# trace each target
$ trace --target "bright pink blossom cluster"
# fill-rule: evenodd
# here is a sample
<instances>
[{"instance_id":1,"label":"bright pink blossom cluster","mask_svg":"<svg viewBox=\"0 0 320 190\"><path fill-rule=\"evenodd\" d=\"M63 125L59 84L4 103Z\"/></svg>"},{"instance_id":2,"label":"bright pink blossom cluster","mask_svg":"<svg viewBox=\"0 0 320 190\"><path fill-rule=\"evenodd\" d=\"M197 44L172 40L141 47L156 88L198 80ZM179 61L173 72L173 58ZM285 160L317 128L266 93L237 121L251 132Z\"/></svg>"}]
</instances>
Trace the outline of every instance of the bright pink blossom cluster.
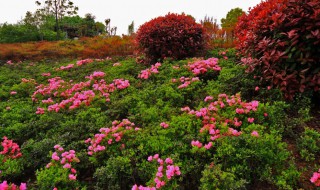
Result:
<instances>
[{"instance_id":1,"label":"bright pink blossom cluster","mask_svg":"<svg viewBox=\"0 0 320 190\"><path fill-rule=\"evenodd\" d=\"M169 126L170 125L164 122L163 122L159 124L161 125L160 126L164 128L168 128Z\"/></svg>"},{"instance_id":2,"label":"bright pink blossom cluster","mask_svg":"<svg viewBox=\"0 0 320 190\"><path fill-rule=\"evenodd\" d=\"M46 77L51 76L51 73L49 72L47 73L42 73L41 75Z\"/></svg>"},{"instance_id":3,"label":"bright pink blossom cluster","mask_svg":"<svg viewBox=\"0 0 320 190\"><path fill-rule=\"evenodd\" d=\"M10 140L5 136L4 135L2 143L1 144L3 148L3 149L0 153L2 156L3 154L5 158L3 159L6 159L2 161L6 162L4 161L7 159L14 159L18 158L22 156L22 153L20 152L20 148L18 144L13 142L14 141Z\"/></svg>"},{"instance_id":4,"label":"bright pink blossom cluster","mask_svg":"<svg viewBox=\"0 0 320 190\"><path fill-rule=\"evenodd\" d=\"M312 177L310 178L310 182L311 182L317 186L320 187L320 168L318 172L314 172Z\"/></svg>"},{"instance_id":5,"label":"bright pink blossom cluster","mask_svg":"<svg viewBox=\"0 0 320 190\"><path fill-rule=\"evenodd\" d=\"M216 58L210 58L206 60L199 60L194 62L190 64L188 64L188 68L192 71L194 75L198 75L206 73L209 70L220 71L221 69L221 68L218 64L218 59Z\"/></svg>"},{"instance_id":6,"label":"bright pink blossom cluster","mask_svg":"<svg viewBox=\"0 0 320 190\"><path fill-rule=\"evenodd\" d=\"M175 166L172 159L170 158L169 157L164 160L159 157L159 154L155 154L154 156L150 156L148 157L148 161L151 162L154 160L156 160L158 162L159 166L157 170L156 176L154 179L155 186L151 187L145 187L141 185L139 186L135 184L132 188L132 190L152 190L159 189L164 186L165 186L166 182L167 182L173 178L171 177L178 176L181 174L179 166Z\"/></svg>"},{"instance_id":7,"label":"bright pink blossom cluster","mask_svg":"<svg viewBox=\"0 0 320 190\"><path fill-rule=\"evenodd\" d=\"M198 81L199 81L201 80L197 77L195 77L191 78L182 76L182 77L178 80L174 78L170 80L174 83L178 82L183 83L177 87L179 88L179 89L188 87L191 83Z\"/></svg>"},{"instance_id":8,"label":"bright pink blossom cluster","mask_svg":"<svg viewBox=\"0 0 320 190\"><path fill-rule=\"evenodd\" d=\"M79 66L91 63L95 60L91 59L87 58L89 59L79 60L75 63Z\"/></svg>"},{"instance_id":9,"label":"bright pink blossom cluster","mask_svg":"<svg viewBox=\"0 0 320 190\"><path fill-rule=\"evenodd\" d=\"M254 117L248 117L251 113L257 111L259 103L258 101L247 102L243 102L239 94L229 97L225 94L220 94L217 101L213 101L213 97L207 96L205 99L206 102L210 102L208 106L197 110L191 110L189 107L185 107L180 110L202 119L203 126L200 130L200 133L209 133L211 141L204 145L197 140L192 140L191 145L199 148L203 147L207 149L210 149L214 140L223 136L238 136L242 134L242 132L234 128L240 128L243 124L243 122L247 122L248 125L254 122ZM259 137L258 131L253 131L251 134L252 136ZM227 128L228 130L222 134L221 128Z\"/></svg>"},{"instance_id":10,"label":"bright pink blossom cluster","mask_svg":"<svg viewBox=\"0 0 320 190\"><path fill-rule=\"evenodd\" d=\"M117 89L121 90L127 88L131 85L128 80L120 79L116 79L110 84L106 84L105 80L100 78L105 77L105 73L100 71L96 71L91 75L84 77L90 80L73 84L72 85L72 81L67 82L63 80L59 77L52 78L48 80L49 84L45 85L41 84L36 87L36 91L33 93L32 98L33 101L37 101L37 98L40 94L41 96L50 97L46 100L42 100L42 103L49 105L47 109L48 111L52 111L59 112L60 109L64 109L68 108L71 110L79 107L84 104L84 105L89 106L92 100L96 97L105 97L106 101L110 101L109 97L111 92L115 91ZM44 114L45 109L38 106L36 113L39 114ZM52 98L54 97L57 99L63 98L63 100L59 102L55 103Z\"/></svg>"},{"instance_id":11,"label":"bright pink blossom cluster","mask_svg":"<svg viewBox=\"0 0 320 190\"><path fill-rule=\"evenodd\" d=\"M79 60L75 63L77 64L68 64L67 66L62 66L56 69L57 71L62 70L71 70L69 69L74 68L75 65L79 66L77 67L91 63L95 61L100 62L107 60L108 60L112 59L108 57L104 59L92 59L88 58L88 59Z\"/></svg>"},{"instance_id":12,"label":"bright pink blossom cluster","mask_svg":"<svg viewBox=\"0 0 320 190\"><path fill-rule=\"evenodd\" d=\"M106 149L106 146L104 145L104 141L107 141L107 144L110 145L115 142L120 142L123 137L123 136L126 132L135 130L136 131L141 129L137 127L135 127L135 124L131 122L127 119L123 119L121 122L116 120L112 122L112 127L110 128L103 128L99 129L100 133L94 135L94 138L89 138L84 142L91 145L88 148L88 155L93 155L94 153L102 151ZM122 146L124 149L124 144Z\"/></svg>"},{"instance_id":13,"label":"bright pink blossom cluster","mask_svg":"<svg viewBox=\"0 0 320 190\"><path fill-rule=\"evenodd\" d=\"M59 145L55 145L54 148L55 148L55 152L52 153L52 160L51 162L47 164L46 168L49 168L53 166L60 166L60 165L64 168L68 169L69 173L69 180L76 180L76 173L77 173L76 169L71 166L73 165L71 164L80 162L80 161L76 156L76 154L74 150L64 151L63 147Z\"/></svg>"},{"instance_id":14,"label":"bright pink blossom cluster","mask_svg":"<svg viewBox=\"0 0 320 190\"><path fill-rule=\"evenodd\" d=\"M26 190L27 188L27 187L26 183L21 183L19 187L13 183L12 184L8 184L7 181L2 181L4 182L0 183L0 190Z\"/></svg>"},{"instance_id":15,"label":"bright pink blossom cluster","mask_svg":"<svg viewBox=\"0 0 320 190\"><path fill-rule=\"evenodd\" d=\"M157 64L151 66L151 68L146 69L141 71L141 72L138 76L138 78L144 79L148 79L151 75L152 73L156 74L159 73L158 69L161 65L161 63L157 62L159 63L155 63Z\"/></svg>"}]
</instances>

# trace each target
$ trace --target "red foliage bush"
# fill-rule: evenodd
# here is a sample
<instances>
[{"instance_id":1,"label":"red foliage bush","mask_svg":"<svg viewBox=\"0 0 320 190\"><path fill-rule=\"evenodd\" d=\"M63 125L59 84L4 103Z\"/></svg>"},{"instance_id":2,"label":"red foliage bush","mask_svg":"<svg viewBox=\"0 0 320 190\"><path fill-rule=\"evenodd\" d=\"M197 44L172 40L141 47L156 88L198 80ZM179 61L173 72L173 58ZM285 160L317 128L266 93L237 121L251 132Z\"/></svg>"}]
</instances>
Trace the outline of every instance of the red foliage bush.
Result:
<instances>
[{"instance_id":1,"label":"red foliage bush","mask_svg":"<svg viewBox=\"0 0 320 190\"><path fill-rule=\"evenodd\" d=\"M143 53L152 61L157 61L157 59L162 59L166 57L170 57L176 59L181 59L194 56L199 52L204 49L205 43L205 33L203 28L201 24L196 23L194 19L190 16L184 14L180 14L182 15L170 13L166 15L158 17L144 24L138 29L137 36L137 41Z\"/></svg>"},{"instance_id":2,"label":"red foliage bush","mask_svg":"<svg viewBox=\"0 0 320 190\"><path fill-rule=\"evenodd\" d=\"M237 47L241 54L252 59L247 59L246 63L249 67L249 71L254 71L261 76L261 79L279 88L283 91L286 98L293 99L295 92L303 92L307 89L312 89L318 92L320 85L320 15L320 0L267 0L254 7L248 14L240 17L236 30L236 35L238 39L237 43Z\"/></svg>"}]
</instances>

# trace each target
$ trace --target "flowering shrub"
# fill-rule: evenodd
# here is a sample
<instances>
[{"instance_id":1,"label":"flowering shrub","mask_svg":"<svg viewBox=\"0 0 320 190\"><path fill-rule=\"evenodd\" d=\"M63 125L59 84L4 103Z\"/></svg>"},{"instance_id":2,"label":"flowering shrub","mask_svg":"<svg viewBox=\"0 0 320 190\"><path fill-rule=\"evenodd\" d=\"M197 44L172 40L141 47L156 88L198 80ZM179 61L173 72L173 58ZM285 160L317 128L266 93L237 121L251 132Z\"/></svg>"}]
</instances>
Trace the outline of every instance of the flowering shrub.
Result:
<instances>
[{"instance_id":1,"label":"flowering shrub","mask_svg":"<svg viewBox=\"0 0 320 190\"><path fill-rule=\"evenodd\" d=\"M44 188L48 189L57 188L65 188L69 186L71 186L69 188L78 186L77 185L76 180L77 175L76 177L77 172L73 165L76 163L80 162L74 150L64 151L63 147L59 145L54 145L55 152L52 153L51 158L52 158L51 162L46 165L46 169L39 171L37 171L37 180L39 187L39 188L44 189Z\"/></svg>"},{"instance_id":2,"label":"flowering shrub","mask_svg":"<svg viewBox=\"0 0 320 190\"><path fill-rule=\"evenodd\" d=\"M312 178L311 176L310 181L316 185L316 186L320 186L320 168L318 172L314 172Z\"/></svg>"},{"instance_id":3,"label":"flowering shrub","mask_svg":"<svg viewBox=\"0 0 320 190\"><path fill-rule=\"evenodd\" d=\"M207 107L202 108L198 111L196 110L192 110L188 107L185 107L180 110L202 119L203 126L200 130L200 133L208 133L210 141L204 145L198 141L192 141L191 145L199 148L203 147L206 149L211 149L213 141L223 136L238 136L242 134L241 129L253 123L254 119L255 118L249 117L254 114L252 113L257 111L259 103L258 101L247 102L243 102L241 99L240 94L238 94L229 98L226 94L220 94L217 101L213 101L213 97L210 96L205 98L205 101L212 101ZM257 131L253 131L251 136L259 136ZM229 114L223 114L227 112Z\"/></svg>"},{"instance_id":4,"label":"flowering shrub","mask_svg":"<svg viewBox=\"0 0 320 190\"><path fill-rule=\"evenodd\" d=\"M132 128L136 125L127 119L124 119L120 122L116 120L112 122L112 127L110 128L101 128L100 130L100 134L95 134L93 139L89 138L84 142L91 145L88 148L88 155L92 155L97 152L104 151L106 148L106 141L109 146L113 143L121 141L122 138L124 134L128 131L136 130L134 131L141 130L138 127ZM122 147L126 146L122 143Z\"/></svg>"},{"instance_id":5,"label":"flowering shrub","mask_svg":"<svg viewBox=\"0 0 320 190\"><path fill-rule=\"evenodd\" d=\"M246 15L240 17L236 31L236 35L238 39L237 47L244 56L249 58L245 63L248 67L248 71L253 71L260 76L262 80L274 86L279 87L287 99L292 99L296 92L303 92L306 90L311 89L315 91L319 91L320 81L319 63L320 59L319 55L320 33L318 24L320 20L319 12L320 4L319 0L294 0L290 1L284 0L268 0L261 3L255 7Z\"/></svg>"},{"instance_id":6,"label":"flowering shrub","mask_svg":"<svg viewBox=\"0 0 320 190\"><path fill-rule=\"evenodd\" d=\"M120 79L116 79L110 84L106 84L105 79L99 79L104 77L105 73L100 71L96 71L91 75L84 77L90 80L89 81L72 84L70 80L70 82L66 82L59 77L52 78L48 80L49 84L46 86L41 84L36 87L37 90L33 93L32 98L33 101L37 101L40 94L45 97L50 96L47 100L42 100L42 104L47 104L49 105L47 109L48 111L52 111L59 112L60 109L64 109L68 106L70 110L80 107L83 103L88 107L92 101L96 97L105 97L106 101L110 101L109 97L111 92L115 91L117 89L121 90L129 87L130 85L129 80ZM44 108L38 107L36 113L39 114L44 114ZM62 98L64 99L59 103L54 103L53 98L57 99Z\"/></svg>"},{"instance_id":7,"label":"flowering shrub","mask_svg":"<svg viewBox=\"0 0 320 190\"><path fill-rule=\"evenodd\" d=\"M22 156L22 153L20 152L20 148L18 144L13 142L14 141L10 140L5 136L4 135L2 143L1 144L3 148L3 149L0 153L0 154L4 156L4 157L3 163L4 161L5 163L6 159L14 159L18 158Z\"/></svg>"},{"instance_id":8,"label":"flowering shrub","mask_svg":"<svg viewBox=\"0 0 320 190\"><path fill-rule=\"evenodd\" d=\"M206 73L209 70L220 71L221 69L221 68L218 64L218 59L216 58L210 58L206 60L199 60L192 63L188 65L188 67L192 72L194 75L198 75Z\"/></svg>"},{"instance_id":9,"label":"flowering shrub","mask_svg":"<svg viewBox=\"0 0 320 190\"><path fill-rule=\"evenodd\" d=\"M183 83L182 84L178 86L179 89L188 87L190 84L201 80L197 77L190 78L188 77L180 77L179 80L179 82ZM176 78L175 80L174 78L170 80L174 83L178 82Z\"/></svg>"},{"instance_id":10,"label":"flowering shrub","mask_svg":"<svg viewBox=\"0 0 320 190\"><path fill-rule=\"evenodd\" d=\"M21 183L20 186L15 185L14 183L8 184L7 181L3 181L0 185L0 189L3 190L19 190L17 189L22 190L26 190L27 188L27 187L26 183Z\"/></svg>"},{"instance_id":11,"label":"flowering shrub","mask_svg":"<svg viewBox=\"0 0 320 190\"><path fill-rule=\"evenodd\" d=\"M154 183L155 185L151 187L146 187L135 185L132 188L132 190L152 190L159 189L164 186L165 186L166 183L171 180L172 177L177 176L181 174L179 166L175 166L172 159L170 158L169 157L164 160L160 158L159 159L159 154L155 154L154 156L150 156L148 157L148 161L151 162L154 160L156 160L158 162L159 166L157 170L156 176L154 179ZM164 173L165 170L165 175Z\"/></svg>"},{"instance_id":12,"label":"flowering shrub","mask_svg":"<svg viewBox=\"0 0 320 190\"><path fill-rule=\"evenodd\" d=\"M155 63L157 64L151 66L151 68L146 69L141 71L141 72L138 76L138 78L144 79L148 79L151 75L152 73L157 74L159 72L158 69L161 65L161 63L157 62L159 63Z\"/></svg>"},{"instance_id":13,"label":"flowering shrub","mask_svg":"<svg viewBox=\"0 0 320 190\"><path fill-rule=\"evenodd\" d=\"M138 29L137 34L137 40L140 47L143 53L145 53L148 58L154 61L158 59L162 59L166 57L171 57L175 59L182 59L186 57L192 57L198 52L204 49L205 39L205 34L202 25L196 23L194 19L190 16L183 14L180 15L176 14L170 13L164 16L158 17L144 24Z\"/></svg>"}]
</instances>

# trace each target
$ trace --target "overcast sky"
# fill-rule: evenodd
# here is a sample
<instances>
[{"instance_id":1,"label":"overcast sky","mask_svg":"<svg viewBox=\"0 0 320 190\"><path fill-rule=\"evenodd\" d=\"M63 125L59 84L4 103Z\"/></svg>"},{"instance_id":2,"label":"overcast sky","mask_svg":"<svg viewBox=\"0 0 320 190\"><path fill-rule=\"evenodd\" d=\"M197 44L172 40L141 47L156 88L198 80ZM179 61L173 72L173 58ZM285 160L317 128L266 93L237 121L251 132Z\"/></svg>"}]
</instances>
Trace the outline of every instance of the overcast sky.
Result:
<instances>
[{"instance_id":1,"label":"overcast sky","mask_svg":"<svg viewBox=\"0 0 320 190\"><path fill-rule=\"evenodd\" d=\"M96 20L104 23L104 19L111 18L111 26L118 26L117 34L127 33L127 29L129 24L134 21L136 30L143 23L156 17L165 15L169 12L174 13L184 13L192 15L198 21L204 18L206 15L215 18L220 24L220 19L225 17L229 10L238 7L247 12L249 7L253 7L262 1L260 0L135 0L131 1L127 0L73 0L74 4L80 8L78 14L83 17L87 13L91 13L96 16ZM28 10L29 11L34 12L37 8L34 0L0 0L0 23L8 22L9 23L15 23L23 18ZM43 3L43 0L39 1Z\"/></svg>"}]
</instances>

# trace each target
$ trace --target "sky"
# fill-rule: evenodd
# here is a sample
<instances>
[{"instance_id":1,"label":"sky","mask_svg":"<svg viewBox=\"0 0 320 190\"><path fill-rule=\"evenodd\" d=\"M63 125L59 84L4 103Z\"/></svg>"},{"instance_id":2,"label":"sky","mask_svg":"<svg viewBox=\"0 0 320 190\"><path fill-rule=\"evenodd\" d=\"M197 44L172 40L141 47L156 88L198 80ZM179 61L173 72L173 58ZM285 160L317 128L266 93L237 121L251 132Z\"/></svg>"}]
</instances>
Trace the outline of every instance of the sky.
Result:
<instances>
[{"instance_id":1,"label":"sky","mask_svg":"<svg viewBox=\"0 0 320 190\"><path fill-rule=\"evenodd\" d=\"M206 16L212 17L220 23L221 18L224 18L231 9L238 7L245 11L261 2L261 0L136 0L132 1L126 0L73 0L74 4L79 7L78 14L82 17L87 13L91 13L96 17L96 21L104 22L105 19L110 18L111 20L111 27L116 26L117 28L117 34L126 34L129 24L134 20L135 30L136 30L144 23L159 16L165 16L168 12L175 13L185 13L193 16L196 20L198 22ZM22 19L27 11L33 12L38 8L35 3L35 0L0 0L0 23L16 23ZM40 2L44 2L44 0L40 0Z\"/></svg>"}]
</instances>

